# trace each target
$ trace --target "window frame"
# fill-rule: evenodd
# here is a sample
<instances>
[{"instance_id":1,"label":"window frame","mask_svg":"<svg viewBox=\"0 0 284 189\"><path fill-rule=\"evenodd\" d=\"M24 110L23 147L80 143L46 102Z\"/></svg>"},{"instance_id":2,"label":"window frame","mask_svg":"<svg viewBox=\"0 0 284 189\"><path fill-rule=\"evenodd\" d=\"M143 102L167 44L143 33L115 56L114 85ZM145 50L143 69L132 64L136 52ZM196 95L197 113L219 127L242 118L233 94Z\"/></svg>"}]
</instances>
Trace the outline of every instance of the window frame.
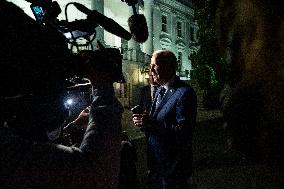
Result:
<instances>
[{"instance_id":1,"label":"window frame","mask_svg":"<svg viewBox=\"0 0 284 189\"><path fill-rule=\"evenodd\" d=\"M178 37L182 38L183 36L182 27L183 29L182 24L182 23L179 19L176 23L176 25L177 37Z\"/></svg>"},{"instance_id":2,"label":"window frame","mask_svg":"<svg viewBox=\"0 0 284 189\"><path fill-rule=\"evenodd\" d=\"M164 14L162 14L161 19L161 31L167 33L168 33L168 16Z\"/></svg>"}]
</instances>

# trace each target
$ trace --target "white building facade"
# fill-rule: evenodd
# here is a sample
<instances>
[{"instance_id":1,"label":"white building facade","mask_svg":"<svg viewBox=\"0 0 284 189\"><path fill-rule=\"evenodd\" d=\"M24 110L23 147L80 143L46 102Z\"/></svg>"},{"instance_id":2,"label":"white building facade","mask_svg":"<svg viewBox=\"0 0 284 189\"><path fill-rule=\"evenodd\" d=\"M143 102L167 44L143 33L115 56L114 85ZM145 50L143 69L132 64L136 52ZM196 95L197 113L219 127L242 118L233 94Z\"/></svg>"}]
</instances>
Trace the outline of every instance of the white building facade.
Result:
<instances>
[{"instance_id":1,"label":"white building facade","mask_svg":"<svg viewBox=\"0 0 284 189\"><path fill-rule=\"evenodd\" d=\"M186 80L189 76L189 72L191 68L190 60L188 58L190 52L196 50L195 44L196 38L197 25L193 18L194 13L192 8L190 7L191 3L190 1L180 1L184 3L181 3L177 1L169 0L155 0L153 8L153 40L154 50L161 49L169 49L175 53L179 61L178 74Z\"/></svg>"}]
</instances>

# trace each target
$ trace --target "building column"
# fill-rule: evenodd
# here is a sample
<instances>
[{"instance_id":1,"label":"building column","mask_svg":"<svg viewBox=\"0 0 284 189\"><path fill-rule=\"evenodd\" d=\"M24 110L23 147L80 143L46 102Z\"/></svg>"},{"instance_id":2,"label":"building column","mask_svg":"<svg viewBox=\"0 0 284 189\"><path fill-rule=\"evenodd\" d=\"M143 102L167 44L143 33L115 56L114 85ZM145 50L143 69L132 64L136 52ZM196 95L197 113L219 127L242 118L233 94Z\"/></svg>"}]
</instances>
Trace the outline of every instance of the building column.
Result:
<instances>
[{"instance_id":1,"label":"building column","mask_svg":"<svg viewBox=\"0 0 284 189\"><path fill-rule=\"evenodd\" d=\"M144 14L147 22L148 30L149 35L147 41L144 43L143 50L146 54L151 55L153 52L153 7L154 5L153 0L144 0Z\"/></svg>"},{"instance_id":2,"label":"building column","mask_svg":"<svg viewBox=\"0 0 284 189\"><path fill-rule=\"evenodd\" d=\"M142 52L140 47L139 43L134 40L131 38L128 42L128 59L131 60L139 62L138 61L142 58L140 57ZM133 10L132 6L129 6L129 17L133 15ZM139 7L137 3L136 5L136 8L137 12L139 11Z\"/></svg>"},{"instance_id":3,"label":"building column","mask_svg":"<svg viewBox=\"0 0 284 189\"><path fill-rule=\"evenodd\" d=\"M102 14L104 14L104 0L91 0L91 8L92 10L96 10ZM101 27L97 27L96 30L96 40L94 40L94 42L95 44L93 44L95 48L96 47L96 42L97 40L101 42L103 44L105 44L104 39L104 29Z\"/></svg>"}]
</instances>

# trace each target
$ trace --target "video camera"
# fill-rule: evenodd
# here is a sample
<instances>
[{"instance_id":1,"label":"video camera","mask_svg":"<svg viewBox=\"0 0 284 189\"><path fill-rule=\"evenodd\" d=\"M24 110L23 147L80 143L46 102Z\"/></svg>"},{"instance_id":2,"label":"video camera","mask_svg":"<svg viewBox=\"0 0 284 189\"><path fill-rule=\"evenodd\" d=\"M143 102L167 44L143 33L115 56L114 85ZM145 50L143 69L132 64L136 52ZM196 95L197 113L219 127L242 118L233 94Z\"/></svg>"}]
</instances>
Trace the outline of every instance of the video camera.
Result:
<instances>
[{"instance_id":1,"label":"video camera","mask_svg":"<svg viewBox=\"0 0 284 189\"><path fill-rule=\"evenodd\" d=\"M67 98L64 104L69 112L69 116L71 117L80 112L86 105L86 103L90 103L90 98L91 94L89 89L91 88L90 84L87 84L84 77L87 77L88 69L89 67L99 72L106 73L110 75L114 82L125 82L122 72L122 58L119 50L115 48L106 48L98 41L96 47L99 49L95 50L94 49L92 41L96 38L96 29L99 25L111 33L127 40L130 40L131 34L117 23L113 20L107 17L95 10L91 10L79 3L73 2L66 4L65 11L65 20L58 20L57 18L62 11L59 5L56 1L48 0L25 0L31 3L30 7L38 24L45 29L53 28L53 32L57 32L61 34L65 37L65 41L69 46L71 53L69 60L73 62L72 66L75 68L74 76L71 75L71 78L67 78L73 85L67 88ZM68 20L67 10L70 5L74 5L78 10L87 15L87 18L73 21ZM80 50L82 46L86 47L82 49L88 48L91 50ZM78 44L78 40L84 38ZM74 47L76 47L74 54Z\"/></svg>"},{"instance_id":2,"label":"video camera","mask_svg":"<svg viewBox=\"0 0 284 189\"><path fill-rule=\"evenodd\" d=\"M45 29L53 28L53 32L57 32L61 34L65 37L65 41L74 55L74 47L76 47L75 52L75 58L71 58L71 61L78 61L81 65L80 61L89 62L85 60L86 54L93 60L92 65L87 65L93 67L94 69L98 69L102 71L111 72L113 77L114 82L125 82L122 73L122 58L119 50L114 48L104 48L101 43L97 44L98 49L94 51L93 41L96 37L96 27L101 26L107 31L119 37L129 40L131 39L131 34L121 26L113 20L107 17L95 10L91 10L79 3L73 2L68 3L65 8L65 20L58 20L57 17L62 11L59 5L56 1L48 0L25 0L31 3L30 7L35 17L37 23ZM72 21L68 21L67 9L71 5L75 6L78 10L87 15L86 19ZM75 68L81 73L74 73L78 76L85 76L85 70ZM84 53L81 52L81 46L91 50L83 50ZM78 44L78 39L85 39L85 44L81 40ZM109 68L107 70L101 68ZM78 65L74 67L81 67Z\"/></svg>"},{"instance_id":3,"label":"video camera","mask_svg":"<svg viewBox=\"0 0 284 189\"><path fill-rule=\"evenodd\" d=\"M80 46L85 45L92 45L91 41L96 38L95 28L101 26L113 34L128 40L131 38L131 34L114 21L101 14L96 11L90 10L78 3L73 3L87 14L86 19L69 22L68 19L59 21L57 18L61 10L57 2L49 0L28 0L35 15L36 21L30 17L19 7L13 3L4 0L0 2L0 19L1 27L0 34L1 36L0 41L1 83L0 87L1 93L0 98L2 115L0 117L1 124L8 121L8 125L18 125L17 129L22 130L25 132L29 131L29 125L38 125L38 128L43 127L57 126L62 123L62 119L58 119L57 123L48 123L55 117L66 117L66 110L73 109L70 105L64 108L64 98L67 92L78 94L77 91L69 88L78 84L86 83L86 73L90 67L100 72L109 74L114 82L123 82L122 67L122 57L119 49L113 48L105 48L98 43L99 48L95 50L93 48L81 50ZM77 38L86 38L87 44L77 44ZM70 50L70 44L79 47L74 51ZM79 97L88 98L87 91ZM56 105L62 105L62 107L58 107L55 112ZM45 109L45 113L41 115L42 109ZM58 116L63 111L64 115ZM26 134L32 136L32 132ZM66 37L69 33L71 37Z\"/></svg>"}]
</instances>

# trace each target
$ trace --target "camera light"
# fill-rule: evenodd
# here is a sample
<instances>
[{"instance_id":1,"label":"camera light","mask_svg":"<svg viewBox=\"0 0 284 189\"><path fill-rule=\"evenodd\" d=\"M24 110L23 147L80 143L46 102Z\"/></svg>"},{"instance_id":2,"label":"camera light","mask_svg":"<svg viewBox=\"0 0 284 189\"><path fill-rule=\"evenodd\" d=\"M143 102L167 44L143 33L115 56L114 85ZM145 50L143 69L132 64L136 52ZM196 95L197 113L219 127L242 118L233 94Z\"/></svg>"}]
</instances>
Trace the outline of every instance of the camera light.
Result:
<instances>
[{"instance_id":1,"label":"camera light","mask_svg":"<svg viewBox=\"0 0 284 189\"><path fill-rule=\"evenodd\" d=\"M70 106L71 105L74 103L73 98L72 100L71 98L67 100L66 103L66 104Z\"/></svg>"}]
</instances>

